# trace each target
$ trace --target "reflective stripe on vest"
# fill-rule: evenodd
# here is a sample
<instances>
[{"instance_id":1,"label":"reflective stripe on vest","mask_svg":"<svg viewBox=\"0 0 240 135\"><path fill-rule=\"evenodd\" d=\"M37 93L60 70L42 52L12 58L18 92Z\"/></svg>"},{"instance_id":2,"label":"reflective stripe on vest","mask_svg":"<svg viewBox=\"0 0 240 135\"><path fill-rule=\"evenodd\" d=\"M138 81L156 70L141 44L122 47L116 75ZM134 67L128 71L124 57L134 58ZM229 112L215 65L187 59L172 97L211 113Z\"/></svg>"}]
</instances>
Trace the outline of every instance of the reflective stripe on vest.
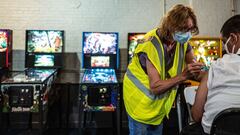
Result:
<instances>
[{"instance_id":1,"label":"reflective stripe on vest","mask_svg":"<svg viewBox=\"0 0 240 135\"><path fill-rule=\"evenodd\" d=\"M126 74L129 79L134 83L137 88L138 86L139 91L140 90L148 97L152 100L155 100L163 98L167 93L166 91L165 93L160 95L156 95L152 93L150 93L152 92L139 81L141 80L139 80L134 76L130 70L127 70Z\"/></svg>"},{"instance_id":2,"label":"reflective stripe on vest","mask_svg":"<svg viewBox=\"0 0 240 135\"><path fill-rule=\"evenodd\" d=\"M153 44L158 53L159 61L160 59L160 64L162 67L161 66L162 71L161 69L162 72L161 75L164 75L163 71L165 70L165 67L163 67L163 60L164 62L163 57L163 52L160 46L160 44L156 37L154 36L152 40L151 41ZM163 80L165 77L161 76Z\"/></svg>"},{"instance_id":3,"label":"reflective stripe on vest","mask_svg":"<svg viewBox=\"0 0 240 135\"><path fill-rule=\"evenodd\" d=\"M179 61L178 66L177 74L180 74L182 71L183 64L184 50L184 45L180 45L179 51L179 55L178 60ZM184 58L184 60L185 60L185 59Z\"/></svg>"}]
</instances>

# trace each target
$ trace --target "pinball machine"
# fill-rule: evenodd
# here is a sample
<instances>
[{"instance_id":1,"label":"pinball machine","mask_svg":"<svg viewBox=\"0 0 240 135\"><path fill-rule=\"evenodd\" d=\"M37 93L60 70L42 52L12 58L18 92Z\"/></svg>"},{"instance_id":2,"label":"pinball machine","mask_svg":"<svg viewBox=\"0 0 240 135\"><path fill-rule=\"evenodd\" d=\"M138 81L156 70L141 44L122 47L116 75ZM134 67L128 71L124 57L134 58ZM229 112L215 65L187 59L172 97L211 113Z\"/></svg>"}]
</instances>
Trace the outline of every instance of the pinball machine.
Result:
<instances>
[{"instance_id":1,"label":"pinball machine","mask_svg":"<svg viewBox=\"0 0 240 135\"><path fill-rule=\"evenodd\" d=\"M48 106L49 93L54 82L57 76L58 69L62 67L62 56L64 40L64 31L60 30L26 30L26 39L25 62L25 71L13 71L9 72L5 80L1 82L1 92L3 99L0 110L6 117L5 117L1 123L5 124L2 127L9 129L14 128L20 128L37 129L41 135L46 127L47 120Z\"/></svg>"},{"instance_id":2,"label":"pinball machine","mask_svg":"<svg viewBox=\"0 0 240 135\"><path fill-rule=\"evenodd\" d=\"M80 113L82 121L80 128L84 128L89 126L88 122L93 120L88 119L93 119L95 113L102 112L113 112L115 115L114 120L116 125L120 122L119 117L119 91L118 82L115 71L118 67L119 60L118 41L118 33L112 32L83 32L82 60L82 67L85 68L80 88L80 96L82 105L81 106L82 113ZM117 134L119 134L120 130L117 126Z\"/></svg>"},{"instance_id":3,"label":"pinball machine","mask_svg":"<svg viewBox=\"0 0 240 135\"><path fill-rule=\"evenodd\" d=\"M6 77L8 73L12 68L12 30L8 29L0 29L0 85L1 87L1 82L6 79ZM1 108L4 101L4 97L2 92L0 90L0 108ZM0 127L2 122L1 122L3 117L1 111L0 113Z\"/></svg>"},{"instance_id":4,"label":"pinball machine","mask_svg":"<svg viewBox=\"0 0 240 135\"><path fill-rule=\"evenodd\" d=\"M11 70L12 66L12 30L6 29L0 29L0 70L5 69Z\"/></svg>"}]
</instances>

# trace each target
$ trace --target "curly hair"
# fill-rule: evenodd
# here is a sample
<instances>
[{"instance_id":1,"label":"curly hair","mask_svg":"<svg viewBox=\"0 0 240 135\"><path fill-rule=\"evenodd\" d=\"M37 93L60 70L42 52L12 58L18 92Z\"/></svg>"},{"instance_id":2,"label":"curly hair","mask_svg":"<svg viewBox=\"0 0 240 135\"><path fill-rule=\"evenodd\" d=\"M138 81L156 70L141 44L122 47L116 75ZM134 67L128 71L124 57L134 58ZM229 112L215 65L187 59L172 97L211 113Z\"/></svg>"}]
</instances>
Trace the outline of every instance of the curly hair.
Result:
<instances>
[{"instance_id":1,"label":"curly hair","mask_svg":"<svg viewBox=\"0 0 240 135\"><path fill-rule=\"evenodd\" d=\"M198 28L196 16L194 12L190 7L182 5L183 4L179 4L172 7L172 8L163 18L160 25L159 24L159 29L161 34L159 35L161 39L172 40L172 34L177 31L187 31L188 29L187 27L186 29L186 24L189 18L191 18L193 22L193 26L190 30L192 34L196 35L199 33L199 29Z\"/></svg>"}]
</instances>

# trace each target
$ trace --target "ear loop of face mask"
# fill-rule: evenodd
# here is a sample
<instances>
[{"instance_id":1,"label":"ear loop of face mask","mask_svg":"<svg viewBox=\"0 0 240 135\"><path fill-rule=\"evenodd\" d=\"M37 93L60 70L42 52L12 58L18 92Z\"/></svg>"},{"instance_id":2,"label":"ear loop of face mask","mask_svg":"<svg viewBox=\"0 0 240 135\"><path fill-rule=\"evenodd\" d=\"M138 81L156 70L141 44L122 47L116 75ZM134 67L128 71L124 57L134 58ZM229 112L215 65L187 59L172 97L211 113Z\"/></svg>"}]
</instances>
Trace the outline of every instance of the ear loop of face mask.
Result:
<instances>
[{"instance_id":1,"label":"ear loop of face mask","mask_svg":"<svg viewBox=\"0 0 240 135\"><path fill-rule=\"evenodd\" d=\"M227 45L231 38L230 36L227 41L224 43L224 47L228 55L230 53L228 49ZM233 48L235 48L234 46Z\"/></svg>"},{"instance_id":2,"label":"ear loop of face mask","mask_svg":"<svg viewBox=\"0 0 240 135\"><path fill-rule=\"evenodd\" d=\"M233 53L234 53L235 45L233 45L232 52Z\"/></svg>"}]
</instances>

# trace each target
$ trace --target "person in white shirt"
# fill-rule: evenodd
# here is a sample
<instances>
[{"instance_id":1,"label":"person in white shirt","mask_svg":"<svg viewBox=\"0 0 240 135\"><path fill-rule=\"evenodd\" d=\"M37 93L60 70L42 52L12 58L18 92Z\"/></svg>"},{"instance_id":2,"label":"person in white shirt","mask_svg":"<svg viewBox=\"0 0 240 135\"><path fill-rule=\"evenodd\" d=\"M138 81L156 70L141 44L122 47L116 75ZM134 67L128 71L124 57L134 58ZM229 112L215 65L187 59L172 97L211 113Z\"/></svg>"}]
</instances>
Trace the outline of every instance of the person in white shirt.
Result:
<instances>
[{"instance_id":1,"label":"person in white shirt","mask_svg":"<svg viewBox=\"0 0 240 135\"><path fill-rule=\"evenodd\" d=\"M240 107L240 15L235 15L226 21L223 26L221 30L221 37L223 41L223 45L227 53L223 57L212 63L212 64L207 74L202 79L199 87L198 87L194 103L191 110L192 116L195 122L198 122L192 126L188 126L183 129L182 134L186 135L189 134L193 134L197 135L208 134L210 133L211 127L213 120L218 113L228 108L236 107Z\"/></svg>"}]
</instances>

